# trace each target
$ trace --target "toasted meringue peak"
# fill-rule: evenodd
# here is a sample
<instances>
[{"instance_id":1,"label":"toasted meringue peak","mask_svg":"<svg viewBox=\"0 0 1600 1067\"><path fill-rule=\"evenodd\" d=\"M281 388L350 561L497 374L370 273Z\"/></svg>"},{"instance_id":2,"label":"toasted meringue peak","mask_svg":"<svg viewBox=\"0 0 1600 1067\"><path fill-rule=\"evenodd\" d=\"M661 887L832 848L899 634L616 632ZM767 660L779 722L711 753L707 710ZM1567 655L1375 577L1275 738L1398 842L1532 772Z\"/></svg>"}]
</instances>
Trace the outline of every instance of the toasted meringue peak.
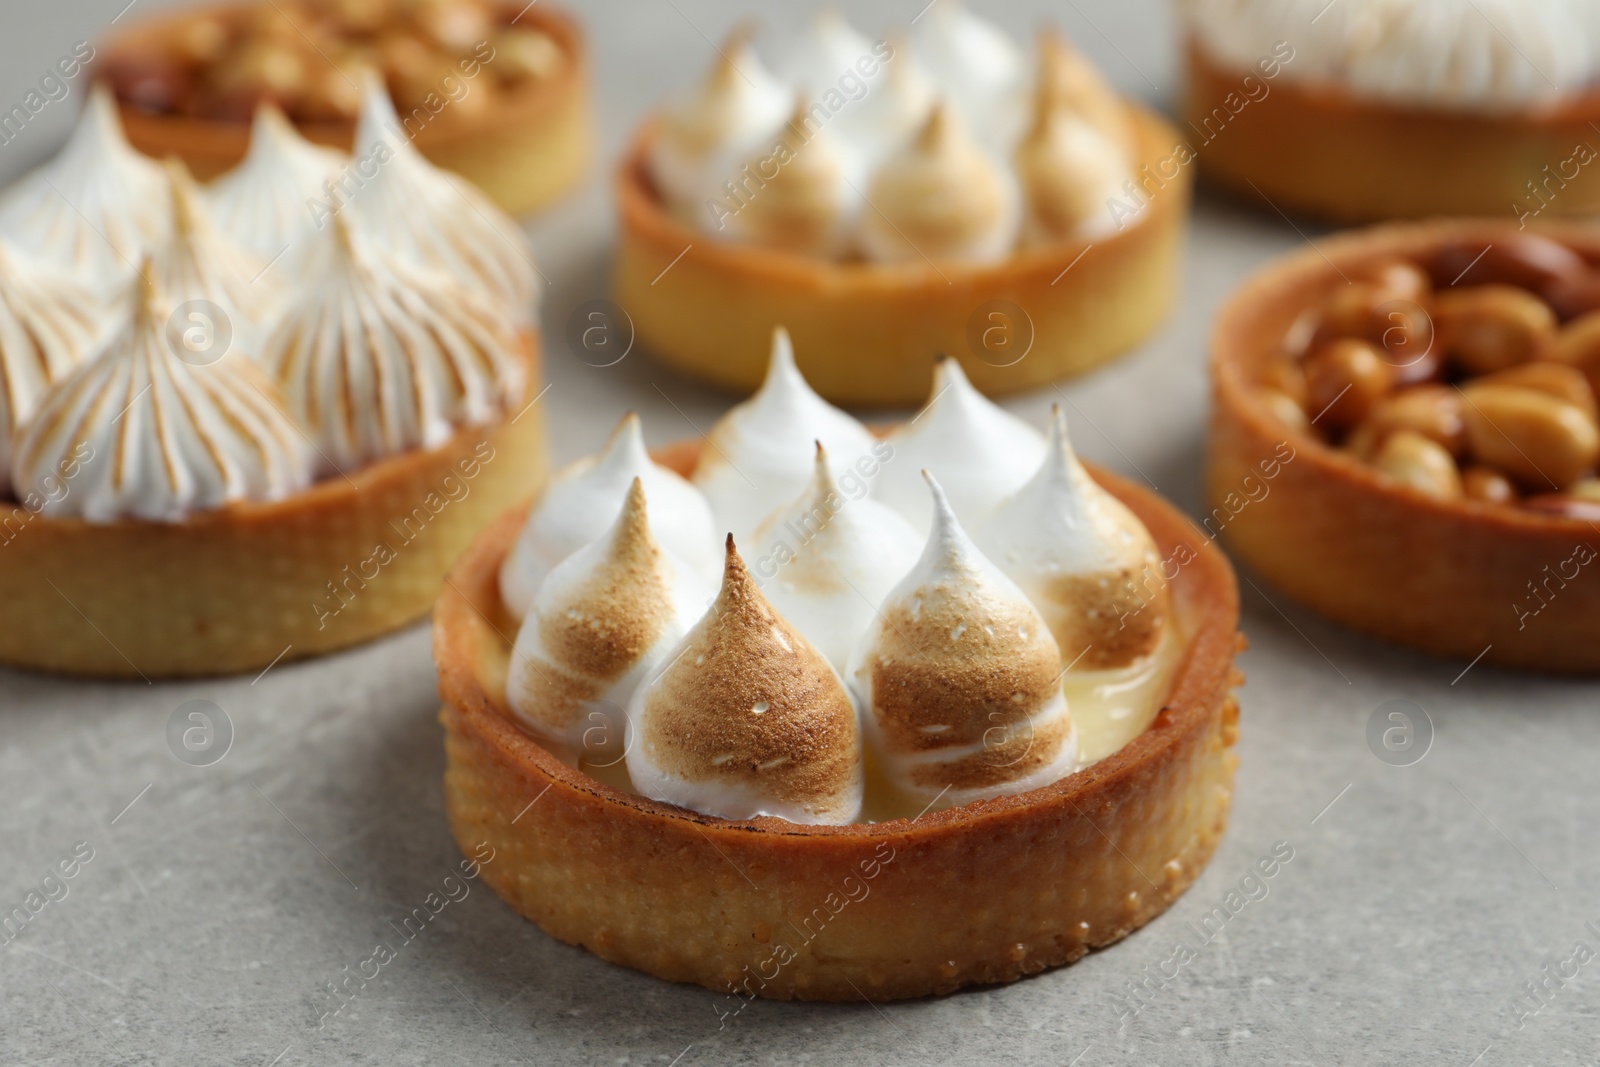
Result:
<instances>
[{"instance_id":1,"label":"toasted meringue peak","mask_svg":"<svg viewBox=\"0 0 1600 1067\"><path fill-rule=\"evenodd\" d=\"M1035 476L1000 504L979 527L978 542L991 559L1024 591L1049 624L1065 662L1082 671L1123 668L1146 657L1158 648L1167 623L1168 600L1155 543L1141 521L1122 503L1096 483L1079 462L1068 437L1065 417L1058 405L1053 408L1048 451Z\"/></svg>"},{"instance_id":2,"label":"toasted meringue peak","mask_svg":"<svg viewBox=\"0 0 1600 1067\"><path fill-rule=\"evenodd\" d=\"M826 7L819 10L804 33L798 37L775 67L775 73L784 81L815 95L836 86L841 76L854 71L857 60L872 54L873 42L854 28L837 8Z\"/></svg>"},{"instance_id":3,"label":"toasted meringue peak","mask_svg":"<svg viewBox=\"0 0 1600 1067\"><path fill-rule=\"evenodd\" d=\"M645 447L639 416L630 412L620 421L601 454L576 461L556 474L533 504L520 536L499 570L499 586L503 603L518 619L528 611L543 580L558 563L605 533L616 516L617 501L623 498L635 477L641 480L644 493L651 502L651 526L654 538L671 554L708 582L715 580L722 563L712 511L698 489L676 473L652 461Z\"/></svg>"},{"instance_id":4,"label":"toasted meringue peak","mask_svg":"<svg viewBox=\"0 0 1600 1067\"><path fill-rule=\"evenodd\" d=\"M835 257L847 250L853 241L853 229L860 206L858 187L852 180L854 164L829 127L825 108L814 118L808 98L799 93L789 121L780 134L783 152L775 154L772 146L764 147L750 164L766 183L724 220L735 236L753 243L806 254Z\"/></svg>"},{"instance_id":5,"label":"toasted meringue peak","mask_svg":"<svg viewBox=\"0 0 1600 1067\"><path fill-rule=\"evenodd\" d=\"M271 501L305 488L312 480L307 447L271 382L251 359L232 351L208 363L192 363L178 356L165 333L166 318L151 283L145 280L135 298L131 322L103 349L48 389L19 439L12 472L18 496L41 495L44 513L102 523L131 518L170 522L235 501Z\"/></svg>"},{"instance_id":6,"label":"toasted meringue peak","mask_svg":"<svg viewBox=\"0 0 1600 1067\"><path fill-rule=\"evenodd\" d=\"M850 677L863 710L868 745L888 781L913 802L951 806L1039 788L1075 769L1076 735L1062 690L1060 654L1047 626L1023 592L977 549L967 536L934 476L924 473L933 498L933 528L921 558L884 600L860 647Z\"/></svg>"},{"instance_id":7,"label":"toasted meringue peak","mask_svg":"<svg viewBox=\"0 0 1600 1067\"><path fill-rule=\"evenodd\" d=\"M1032 124L1017 149L1015 163L1023 198L1022 244L1027 245L1047 244L1071 238L1094 236L1115 228L1118 222L1107 206L1111 199L1121 194L1123 184L1131 175L1125 153L1111 135L1073 102L1073 93L1046 77L1036 93Z\"/></svg>"},{"instance_id":8,"label":"toasted meringue peak","mask_svg":"<svg viewBox=\"0 0 1600 1067\"><path fill-rule=\"evenodd\" d=\"M627 766L635 786L646 796L720 817L738 819L766 815L806 824L842 824L855 820L861 808L864 780L860 727L850 696L825 657L769 605L746 568L729 536L722 587L713 605L668 655L667 666L636 691L628 711L636 735L627 751Z\"/></svg>"},{"instance_id":9,"label":"toasted meringue peak","mask_svg":"<svg viewBox=\"0 0 1600 1067\"><path fill-rule=\"evenodd\" d=\"M477 289L506 309L518 329L530 327L536 317L540 285L531 246L516 222L473 185L427 161L413 145L381 81L374 74L367 79L355 140L355 171L377 169L369 181L357 172L335 182L360 230L386 252L405 258L414 266L451 275L465 287Z\"/></svg>"},{"instance_id":10,"label":"toasted meringue peak","mask_svg":"<svg viewBox=\"0 0 1600 1067\"><path fill-rule=\"evenodd\" d=\"M920 472L924 467L938 477L956 512L966 522L977 525L997 503L1029 480L1046 453L1045 440L1035 429L982 396L970 383L955 359L945 358L936 365L932 398L920 415L888 437L895 458L884 465L873 487L875 496L905 517L918 532L926 532L931 524L933 508Z\"/></svg>"},{"instance_id":11,"label":"toasted meringue peak","mask_svg":"<svg viewBox=\"0 0 1600 1067\"><path fill-rule=\"evenodd\" d=\"M221 309L234 340L233 346L253 356L258 353L261 333L280 293L271 281L258 277L264 263L226 236L213 221L202 192L183 163L175 157L166 161L171 224L167 238L154 249L149 261L150 277L161 300L168 311L190 301L204 301Z\"/></svg>"},{"instance_id":12,"label":"toasted meringue peak","mask_svg":"<svg viewBox=\"0 0 1600 1067\"><path fill-rule=\"evenodd\" d=\"M1136 133L1127 108L1097 68L1075 48L1066 36L1051 28L1040 33L1038 66L1034 90L1033 121L1036 126L1042 115L1064 108L1077 114L1106 136L1126 160L1131 160L1136 152Z\"/></svg>"},{"instance_id":13,"label":"toasted meringue peak","mask_svg":"<svg viewBox=\"0 0 1600 1067\"><path fill-rule=\"evenodd\" d=\"M758 528L754 540L760 554L754 567L768 601L843 673L857 643L875 615L877 605L911 567L921 551L922 539L896 512L865 495L865 486L856 481L860 495L848 495L841 489L819 441L812 481L795 501L771 514Z\"/></svg>"},{"instance_id":14,"label":"toasted meringue peak","mask_svg":"<svg viewBox=\"0 0 1600 1067\"><path fill-rule=\"evenodd\" d=\"M905 41L896 37L886 43L889 57L883 61L881 73L871 83L865 96L842 109L835 119L840 138L864 170L869 173L884 161L902 150L925 125L935 101L933 86ZM875 48L874 55L883 54Z\"/></svg>"},{"instance_id":15,"label":"toasted meringue peak","mask_svg":"<svg viewBox=\"0 0 1600 1067\"><path fill-rule=\"evenodd\" d=\"M542 582L516 638L507 680L507 700L519 719L534 733L573 759L619 763L625 750L627 704L642 680L699 617L714 590L661 547L651 530L642 478L632 479L622 510L608 531L558 564Z\"/></svg>"},{"instance_id":16,"label":"toasted meringue peak","mask_svg":"<svg viewBox=\"0 0 1600 1067\"><path fill-rule=\"evenodd\" d=\"M85 357L103 332L93 293L73 280L46 268L20 263L4 245L0 245L0 496L9 491L13 435L26 423L47 386L58 380Z\"/></svg>"},{"instance_id":17,"label":"toasted meringue peak","mask_svg":"<svg viewBox=\"0 0 1600 1067\"><path fill-rule=\"evenodd\" d=\"M258 107L252 124L249 149L243 161L208 185L207 192L212 215L225 234L266 263L276 260L283 277L291 277L304 245L316 229L316 218L308 206L348 160L345 154L304 139L276 106L265 102Z\"/></svg>"},{"instance_id":18,"label":"toasted meringue peak","mask_svg":"<svg viewBox=\"0 0 1600 1067\"><path fill-rule=\"evenodd\" d=\"M16 247L102 292L121 287L145 253L163 239L170 223L167 181L160 166L132 149L123 133L112 94L105 84L97 82L70 138L59 154L20 180L0 200L0 234Z\"/></svg>"},{"instance_id":19,"label":"toasted meringue peak","mask_svg":"<svg viewBox=\"0 0 1600 1067\"><path fill-rule=\"evenodd\" d=\"M749 28L737 28L720 50L711 72L694 92L669 106L649 153L650 172L670 205L683 217L704 219L704 199L721 195L723 184L736 178L740 164L759 148L771 146L773 136L791 112L793 92L768 72L751 47Z\"/></svg>"},{"instance_id":20,"label":"toasted meringue peak","mask_svg":"<svg viewBox=\"0 0 1600 1067\"><path fill-rule=\"evenodd\" d=\"M798 495L812 477L815 441L820 441L835 461L848 466L873 450L874 438L860 422L824 401L807 384L795 365L792 345L787 330L780 326L774 329L770 363L763 385L751 398L727 411L713 428L692 479L708 498L719 526L745 539L770 512Z\"/></svg>"},{"instance_id":21,"label":"toasted meringue peak","mask_svg":"<svg viewBox=\"0 0 1600 1067\"><path fill-rule=\"evenodd\" d=\"M892 262L924 259L990 262L1007 256L1015 243L1019 218L1018 198L1013 181L967 133L963 122L945 103L936 104L913 141L875 171L866 198L877 210L862 213L861 245L869 259Z\"/></svg>"},{"instance_id":22,"label":"toasted meringue peak","mask_svg":"<svg viewBox=\"0 0 1600 1067\"><path fill-rule=\"evenodd\" d=\"M282 384L291 409L312 433L326 465L341 471L408 450L441 446L463 425L484 425L511 408L525 393L527 372L517 353L519 343L505 311L449 276L418 270L406 260L388 256L353 231L343 214L334 217L308 264L305 280L288 299L263 350L263 362Z\"/></svg>"},{"instance_id":23,"label":"toasted meringue peak","mask_svg":"<svg viewBox=\"0 0 1600 1067\"><path fill-rule=\"evenodd\" d=\"M940 0L917 21L912 30L912 44L942 96L952 100L970 122L981 123L988 143L1006 146L1019 130L1028 68L1023 50L1000 28L973 13L957 0Z\"/></svg>"}]
</instances>

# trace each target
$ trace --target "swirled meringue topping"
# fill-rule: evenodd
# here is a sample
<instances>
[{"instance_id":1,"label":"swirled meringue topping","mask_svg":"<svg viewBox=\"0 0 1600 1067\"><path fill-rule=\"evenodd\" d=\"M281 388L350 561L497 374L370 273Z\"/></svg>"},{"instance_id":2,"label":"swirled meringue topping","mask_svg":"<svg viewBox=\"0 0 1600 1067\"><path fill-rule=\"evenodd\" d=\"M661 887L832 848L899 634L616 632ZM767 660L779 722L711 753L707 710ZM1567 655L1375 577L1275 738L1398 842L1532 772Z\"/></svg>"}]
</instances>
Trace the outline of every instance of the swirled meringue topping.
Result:
<instances>
[{"instance_id":1,"label":"swirled meringue topping","mask_svg":"<svg viewBox=\"0 0 1600 1067\"><path fill-rule=\"evenodd\" d=\"M936 365L932 398L919 416L896 430L887 440L893 449L893 462L885 463L873 486L874 496L904 516L920 534L930 529L933 513L930 498L920 472L925 468L938 478L957 515L975 525L1004 498L1030 480L1046 453L1045 439L1035 429L987 399L971 385L955 359L945 358Z\"/></svg>"},{"instance_id":2,"label":"swirled meringue topping","mask_svg":"<svg viewBox=\"0 0 1600 1067\"><path fill-rule=\"evenodd\" d=\"M768 814L796 823L837 824L852 822L861 809L864 781L860 728L850 696L824 656L768 605L728 537L723 584L714 604L667 656L667 665L636 692L628 710L635 735L625 757L634 786L645 796L734 820Z\"/></svg>"},{"instance_id":3,"label":"swirled meringue topping","mask_svg":"<svg viewBox=\"0 0 1600 1067\"><path fill-rule=\"evenodd\" d=\"M413 145L380 81L374 75L367 79L355 140L355 162L335 183L338 201L331 209L353 211L359 229L385 252L406 259L414 266L451 275L467 287L482 289L493 302L508 309L518 329L530 328L537 313L539 281L531 246L517 224L473 185L429 163Z\"/></svg>"},{"instance_id":4,"label":"swirled meringue topping","mask_svg":"<svg viewBox=\"0 0 1600 1067\"><path fill-rule=\"evenodd\" d=\"M627 704L642 680L700 617L714 590L659 545L651 531L642 479L635 477L620 513L608 531L558 564L543 581L515 639L507 685L507 700L525 726L541 739L563 748L577 760L620 762L625 748Z\"/></svg>"},{"instance_id":5,"label":"swirled meringue topping","mask_svg":"<svg viewBox=\"0 0 1600 1067\"><path fill-rule=\"evenodd\" d=\"M935 104L924 126L910 144L876 170L866 196L875 209L862 215L861 247L869 259L890 262L927 259L990 262L1006 257L1016 242L1019 218L1018 197L1013 181L968 134L960 118L945 104Z\"/></svg>"},{"instance_id":6,"label":"swirled meringue topping","mask_svg":"<svg viewBox=\"0 0 1600 1067\"><path fill-rule=\"evenodd\" d=\"M211 217L202 193L182 162L173 157L166 163L171 224L167 237L153 250L148 267L156 292L168 310L193 301L203 301L207 305L200 314L212 328L223 328L213 320L220 309L237 347L254 356L259 353L261 336L279 294L277 286L260 275L264 263L222 233Z\"/></svg>"},{"instance_id":7,"label":"swirled meringue topping","mask_svg":"<svg viewBox=\"0 0 1600 1067\"><path fill-rule=\"evenodd\" d=\"M705 495L721 528L745 539L772 510L796 497L812 478L814 442L820 441L832 457L846 465L873 451L875 439L860 422L826 402L808 386L795 364L792 344L784 327L774 329L770 363L763 385L752 397L729 410L710 431L707 448L692 478Z\"/></svg>"},{"instance_id":8,"label":"swirled meringue topping","mask_svg":"<svg viewBox=\"0 0 1600 1067\"><path fill-rule=\"evenodd\" d=\"M249 150L243 161L208 185L208 200L214 219L231 238L266 263L275 261L283 277L290 277L301 257L296 254L316 231L316 220L308 205L348 161L343 153L312 143L302 137L276 106L264 102L256 111L251 130Z\"/></svg>"},{"instance_id":9,"label":"swirled meringue topping","mask_svg":"<svg viewBox=\"0 0 1600 1067\"><path fill-rule=\"evenodd\" d=\"M649 169L668 204L683 218L706 220L704 200L736 177L739 165L760 147L770 147L773 135L789 115L793 101L793 92L772 76L756 57L747 28L737 29L719 51L719 60L695 92L667 107L658 135L650 146Z\"/></svg>"},{"instance_id":10,"label":"swirled meringue topping","mask_svg":"<svg viewBox=\"0 0 1600 1067\"><path fill-rule=\"evenodd\" d=\"M1049 244L1074 237L1091 237L1115 228L1116 222L1106 205L1112 197L1120 195L1123 182L1131 177L1128 152L1114 137L1130 135L1126 118L1093 69L1069 52L1062 39L1048 34L1041 49L1041 78L1036 88L1031 124L1016 152L1015 165L1023 196L1022 244L1029 245Z\"/></svg>"},{"instance_id":11,"label":"swirled meringue topping","mask_svg":"<svg viewBox=\"0 0 1600 1067\"><path fill-rule=\"evenodd\" d=\"M0 243L0 496L9 491L13 434L28 420L45 389L83 359L104 331L102 320L95 312L96 298L90 291L69 278L51 270L19 262L8 248Z\"/></svg>"},{"instance_id":12,"label":"swirled meringue topping","mask_svg":"<svg viewBox=\"0 0 1600 1067\"><path fill-rule=\"evenodd\" d=\"M1124 668L1154 653L1165 632L1169 613L1165 581L1160 578L1160 562L1153 539L1136 515L1092 479L1072 449L1062 409L1054 405L1048 451L1034 478L996 507L979 526L978 541L987 555L1022 589L1046 620L1066 662L1084 671Z\"/></svg>"},{"instance_id":13,"label":"swirled meringue topping","mask_svg":"<svg viewBox=\"0 0 1600 1067\"><path fill-rule=\"evenodd\" d=\"M1191 32L1211 56L1242 71L1251 69L1265 56L1282 58L1281 47L1292 46L1293 62L1283 65L1284 76L1301 82L1337 84L1360 96L1402 104L1454 110L1494 112L1540 106L1584 92L1600 77L1600 15L1588 0L1439 0L1411 3L1388 0L1345 0L1330 6L1322 0L1184 0L1181 8Z\"/></svg>"},{"instance_id":14,"label":"swirled meringue topping","mask_svg":"<svg viewBox=\"0 0 1600 1067\"><path fill-rule=\"evenodd\" d=\"M145 253L164 238L170 224L168 184L160 166L135 151L124 138L112 94L104 84L96 84L71 136L60 153L16 183L0 200L0 235L31 256L62 270L92 289L105 292L124 286Z\"/></svg>"},{"instance_id":15,"label":"swirled meringue topping","mask_svg":"<svg viewBox=\"0 0 1600 1067\"><path fill-rule=\"evenodd\" d=\"M998 27L968 10L959 0L943 0L929 8L912 28L912 45L942 94L952 100L970 122L983 124L995 137L994 144L1007 144L1015 135L1020 122L1028 66L1023 51Z\"/></svg>"},{"instance_id":16,"label":"swirled meringue topping","mask_svg":"<svg viewBox=\"0 0 1600 1067\"><path fill-rule=\"evenodd\" d=\"M1060 652L1045 623L1026 595L972 544L932 475L925 475L933 496L933 529L921 558L885 599L860 649L849 677L862 707L867 741L876 763L890 783L914 802L943 807L1029 790L1057 780L1076 768L1076 734L1061 686Z\"/></svg>"},{"instance_id":17,"label":"swirled meringue topping","mask_svg":"<svg viewBox=\"0 0 1600 1067\"><path fill-rule=\"evenodd\" d=\"M804 33L797 38L774 68L779 78L813 96L836 86L841 76L854 71L858 59L872 54L873 42L856 30L836 8L828 7L819 10Z\"/></svg>"},{"instance_id":18,"label":"swirled meringue topping","mask_svg":"<svg viewBox=\"0 0 1600 1067\"><path fill-rule=\"evenodd\" d=\"M768 601L843 673L854 650L875 615L877 605L917 560L923 540L896 512L865 495L865 486L860 486L860 495L847 496L841 489L821 444L817 443L814 478L798 498L771 514L757 529L754 542L760 554L754 569Z\"/></svg>"},{"instance_id":19,"label":"swirled meringue topping","mask_svg":"<svg viewBox=\"0 0 1600 1067\"><path fill-rule=\"evenodd\" d=\"M778 143L782 150L775 154L769 146L748 163L763 175L770 170L773 177L728 220L732 232L739 238L770 247L819 256L838 256L850 247L861 202L853 163L828 126L814 122L806 96L800 95Z\"/></svg>"},{"instance_id":20,"label":"swirled meringue topping","mask_svg":"<svg viewBox=\"0 0 1600 1067\"><path fill-rule=\"evenodd\" d=\"M305 488L312 479L307 447L271 382L249 357L230 351L203 363L182 359L164 332L165 317L149 280L136 293L131 323L97 354L48 389L18 441L12 471L18 497L42 496L42 513L104 523L130 518L170 522L235 501L271 501ZM71 469L66 493L50 492L50 480Z\"/></svg>"},{"instance_id":21,"label":"swirled meringue topping","mask_svg":"<svg viewBox=\"0 0 1600 1067\"><path fill-rule=\"evenodd\" d=\"M282 384L291 409L312 434L327 466L341 471L408 450L441 446L462 426L487 424L509 410L527 391L527 371L513 327L503 311L448 275L423 271L374 247L340 215L333 218L313 257L305 281L289 299L264 348L263 361Z\"/></svg>"},{"instance_id":22,"label":"swirled meringue topping","mask_svg":"<svg viewBox=\"0 0 1600 1067\"><path fill-rule=\"evenodd\" d=\"M651 461L646 449L638 416L629 412L619 423L601 454L576 461L555 475L534 503L518 539L499 571L499 587L503 603L519 619L528 611L543 580L557 564L601 535L615 519L617 504L637 477L652 504L651 533L661 546L707 581L714 581L723 563L710 507L698 489L676 473Z\"/></svg>"}]
</instances>

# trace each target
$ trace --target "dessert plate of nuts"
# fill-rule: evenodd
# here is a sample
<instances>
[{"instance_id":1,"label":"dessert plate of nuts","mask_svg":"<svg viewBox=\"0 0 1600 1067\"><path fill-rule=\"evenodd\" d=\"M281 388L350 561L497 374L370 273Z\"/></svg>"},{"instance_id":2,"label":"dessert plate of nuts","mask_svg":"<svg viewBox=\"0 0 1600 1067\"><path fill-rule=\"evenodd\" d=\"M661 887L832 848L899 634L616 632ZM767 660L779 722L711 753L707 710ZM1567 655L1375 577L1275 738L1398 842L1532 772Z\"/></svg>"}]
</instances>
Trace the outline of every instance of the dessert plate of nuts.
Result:
<instances>
[{"instance_id":1,"label":"dessert plate of nuts","mask_svg":"<svg viewBox=\"0 0 1600 1067\"><path fill-rule=\"evenodd\" d=\"M1268 266L1229 298L1212 338L1213 412L1208 464L1208 531L1225 536L1237 557L1299 602L1357 630L1424 651L1510 666L1563 671L1600 671L1600 574L1587 574L1600 549L1600 421L1600 236L1580 227L1527 229L1485 221L1382 226L1334 238Z\"/></svg>"}]
</instances>

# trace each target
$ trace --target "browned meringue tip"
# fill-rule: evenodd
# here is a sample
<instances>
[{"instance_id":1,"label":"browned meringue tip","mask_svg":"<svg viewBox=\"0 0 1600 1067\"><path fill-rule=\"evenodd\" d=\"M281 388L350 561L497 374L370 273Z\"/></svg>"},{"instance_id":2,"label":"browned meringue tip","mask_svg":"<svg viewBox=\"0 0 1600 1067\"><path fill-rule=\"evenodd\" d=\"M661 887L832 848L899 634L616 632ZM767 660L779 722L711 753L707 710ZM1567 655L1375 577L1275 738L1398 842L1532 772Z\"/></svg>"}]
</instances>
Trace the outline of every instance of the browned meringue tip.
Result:
<instances>
[{"instance_id":1,"label":"browned meringue tip","mask_svg":"<svg viewBox=\"0 0 1600 1067\"><path fill-rule=\"evenodd\" d=\"M930 108L928 116L918 133L915 140L916 147L920 150L931 154L946 149L954 142L955 136L953 130L955 123L948 104L942 97L935 100Z\"/></svg>"},{"instance_id":2,"label":"browned meringue tip","mask_svg":"<svg viewBox=\"0 0 1600 1067\"><path fill-rule=\"evenodd\" d=\"M730 87L739 81L744 80L745 76L734 61L734 56L748 48L756 37L757 23L750 19L742 19L733 26L718 49L718 60L714 63L707 83L716 87Z\"/></svg>"}]
</instances>

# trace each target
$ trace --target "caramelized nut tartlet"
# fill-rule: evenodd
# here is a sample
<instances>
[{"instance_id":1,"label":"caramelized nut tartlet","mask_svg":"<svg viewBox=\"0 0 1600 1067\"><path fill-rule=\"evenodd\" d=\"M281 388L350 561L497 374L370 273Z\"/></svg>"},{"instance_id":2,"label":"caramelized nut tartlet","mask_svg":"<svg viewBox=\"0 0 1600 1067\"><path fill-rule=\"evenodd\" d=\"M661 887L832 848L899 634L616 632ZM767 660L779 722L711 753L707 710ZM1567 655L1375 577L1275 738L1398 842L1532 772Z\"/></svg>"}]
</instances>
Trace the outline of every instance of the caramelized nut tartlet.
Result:
<instances>
[{"instance_id":1,"label":"caramelized nut tartlet","mask_svg":"<svg viewBox=\"0 0 1600 1067\"><path fill-rule=\"evenodd\" d=\"M408 142L387 143L391 104L375 83L365 102L358 140L367 153L384 144L388 162L371 183L347 183L344 155L312 147L269 109L262 112L250 158L215 187L202 189L174 159L164 168L127 146L108 93L99 88L62 154L0 196L0 663L79 674L152 678L257 670L367 640L426 615L447 567L511 496L533 492L544 475L542 412L529 406L538 372L534 266L520 232L483 194L425 161ZM319 220L304 207L326 184L347 190Z\"/></svg>"},{"instance_id":2,"label":"caramelized nut tartlet","mask_svg":"<svg viewBox=\"0 0 1600 1067\"><path fill-rule=\"evenodd\" d=\"M1215 848L1230 809L1236 729L1237 592L1227 560L1185 517L1151 493L1080 464L1058 409L1048 440L983 398L951 363L927 416L955 428L948 455L982 448L986 432L1002 426L1034 447L977 469L928 460L919 510L896 505L888 476L929 455L913 424L877 438L808 389L780 337L763 391L726 415L708 439L643 454L631 415L601 455L560 472L545 493L487 530L457 565L435 611L435 650L444 705L447 809L457 841L490 842L500 858L484 877L515 908L549 933L620 964L745 998L844 1000L904 998L1017 979L1112 943L1160 913L1196 878ZM746 473L746 492L709 497L720 540L703 532L708 497L726 463Z\"/></svg>"},{"instance_id":3,"label":"caramelized nut tartlet","mask_svg":"<svg viewBox=\"0 0 1600 1067\"><path fill-rule=\"evenodd\" d=\"M1105 362L1141 340L1165 314L1173 298L1178 240L1189 196L1188 149L1157 115L1117 96L1095 68L1061 37L1045 31L1031 63L1017 43L955 3L941 3L906 34L874 42L827 13L768 72L742 30L724 45L705 81L642 125L617 174L621 241L614 288L647 351L689 375L745 393L760 383L764 367L757 355L774 325L788 324L804 354L802 368L818 393L843 404L910 404L925 395L937 355L957 357L973 383L990 395L1026 390Z\"/></svg>"},{"instance_id":4,"label":"caramelized nut tartlet","mask_svg":"<svg viewBox=\"0 0 1600 1067\"><path fill-rule=\"evenodd\" d=\"M412 140L431 161L468 179L514 216L530 212L567 192L582 177L591 149L586 53L577 24L557 8L501 0L236 0L139 20L103 46L97 75L113 87L129 139L136 148L159 159L176 154L203 180L237 165L250 144L250 121L263 103L275 106L311 141L348 151L355 139L364 71L379 72L397 108L394 133Z\"/></svg>"},{"instance_id":5,"label":"caramelized nut tartlet","mask_svg":"<svg viewBox=\"0 0 1600 1067\"><path fill-rule=\"evenodd\" d=\"M1351 627L1417 649L1508 666L1582 672L1600 670L1600 585L1585 572L1600 537L1600 428L1595 421L1600 362L1600 241L1579 228L1529 230L1485 221L1386 226L1336 238L1270 266L1230 299L1213 336L1214 408L1208 473L1212 508L1206 527L1224 534L1242 559L1298 601Z\"/></svg>"},{"instance_id":6,"label":"caramelized nut tartlet","mask_svg":"<svg viewBox=\"0 0 1600 1067\"><path fill-rule=\"evenodd\" d=\"M1278 208L1347 223L1446 215L1583 216L1600 211L1600 172L1590 165L1600 154L1600 20L1589 3L1523 3L1488 13L1474 0L1410 3L1366 0L1181 0L1187 35L1188 82L1183 116L1198 136L1204 173L1258 204L1263 196Z\"/></svg>"}]
</instances>

